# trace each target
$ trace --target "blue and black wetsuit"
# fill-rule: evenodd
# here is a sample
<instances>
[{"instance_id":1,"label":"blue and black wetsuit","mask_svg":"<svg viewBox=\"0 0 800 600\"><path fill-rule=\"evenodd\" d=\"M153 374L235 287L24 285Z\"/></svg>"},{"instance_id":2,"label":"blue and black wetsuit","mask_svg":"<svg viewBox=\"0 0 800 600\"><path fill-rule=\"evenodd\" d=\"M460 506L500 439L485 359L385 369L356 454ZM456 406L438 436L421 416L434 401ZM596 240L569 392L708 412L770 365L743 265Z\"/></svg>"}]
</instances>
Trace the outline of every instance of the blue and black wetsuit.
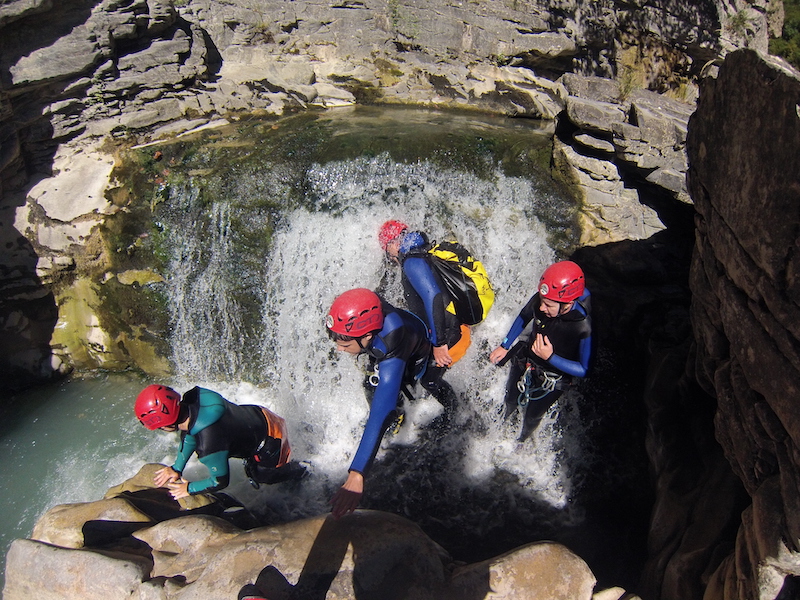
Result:
<instances>
[{"instance_id":1,"label":"blue and black wetsuit","mask_svg":"<svg viewBox=\"0 0 800 600\"><path fill-rule=\"evenodd\" d=\"M211 492L225 488L229 484L230 476L228 458L254 458L272 471L275 479L268 483L275 483L292 477L296 475L287 463L290 451L281 418L256 405L238 405L228 401L216 392L196 386L184 394L180 405L189 411L189 431L181 433L181 442L175 462L172 468L179 473L183 471L192 454L196 453L200 462L208 468L210 475L206 479L190 482L188 486L189 493Z\"/></svg>"},{"instance_id":2,"label":"blue and black wetsuit","mask_svg":"<svg viewBox=\"0 0 800 600\"><path fill-rule=\"evenodd\" d=\"M524 441L534 430L547 410L571 384L574 377L585 377L589 369L592 351L592 335L590 293L587 289L582 296L576 300L571 312L552 318L547 316L540 310L541 300L537 292L523 308L515 320L501 346L509 349L531 320L535 322L530 335L513 358L507 383L505 401L507 418L527 401L520 441ZM538 333L548 337L554 349L553 355L546 361L535 355L531 348ZM532 369L533 389L528 389L528 397L520 404L520 392L517 385L530 365ZM547 378L554 388L548 391Z\"/></svg>"},{"instance_id":3,"label":"blue and black wetsuit","mask_svg":"<svg viewBox=\"0 0 800 600\"><path fill-rule=\"evenodd\" d=\"M452 301L439 277L431 266L428 251L430 247L422 233L410 232L404 238L399 257L402 268L402 281L405 299L410 311L424 319L429 329L432 346L436 347L446 345L451 349L461 338L461 322L455 314L445 309ZM437 366L432 359L421 382L422 386L449 411L454 407L456 396L452 388L443 378L447 368Z\"/></svg>"},{"instance_id":4,"label":"blue and black wetsuit","mask_svg":"<svg viewBox=\"0 0 800 600\"><path fill-rule=\"evenodd\" d=\"M364 474L373 461L383 435L396 416L400 394L403 386L411 384L424 373L431 349L425 324L416 316L407 311L396 308L383 301L382 306L384 317L383 328L372 339L364 351L370 358L371 366L377 367L378 382L372 393L369 416L356 453L349 469Z\"/></svg>"}]
</instances>

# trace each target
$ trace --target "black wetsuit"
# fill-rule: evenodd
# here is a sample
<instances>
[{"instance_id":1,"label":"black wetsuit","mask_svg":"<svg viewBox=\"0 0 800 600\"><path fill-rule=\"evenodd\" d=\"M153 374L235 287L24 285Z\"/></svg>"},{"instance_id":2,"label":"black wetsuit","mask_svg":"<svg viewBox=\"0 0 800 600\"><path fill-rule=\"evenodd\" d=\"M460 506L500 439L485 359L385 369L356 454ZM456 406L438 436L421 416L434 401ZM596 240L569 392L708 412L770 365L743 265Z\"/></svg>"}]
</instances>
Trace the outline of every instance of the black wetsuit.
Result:
<instances>
[{"instance_id":1,"label":"black wetsuit","mask_svg":"<svg viewBox=\"0 0 800 600\"><path fill-rule=\"evenodd\" d=\"M430 264L431 257L428 253L430 245L424 242L424 238L420 237L420 243L400 254L404 295L409 310L423 319L427 324L430 334L432 345L436 347L446 345L451 349L461 338L461 322L455 313L446 309L452 302L440 278ZM448 414L455 408L456 395L453 389L443 378L448 368L439 366L431 359L425 374L419 383L444 406Z\"/></svg>"},{"instance_id":2,"label":"black wetsuit","mask_svg":"<svg viewBox=\"0 0 800 600\"><path fill-rule=\"evenodd\" d=\"M505 404L506 418L516 413L517 408L525 408L520 441L524 441L536 428L547 410L571 384L574 377L585 377L588 371L592 348L591 336L592 330L590 312L590 294L587 289L582 297L576 300L571 312L553 318L546 316L540 309L541 300L538 292L532 297L518 315L501 346L508 349L530 321L535 319L534 326L528 339L516 346L506 387ZM547 336L554 349L554 354L546 361L535 355L531 348L538 333ZM518 384L530 365L532 370L526 391L522 392L518 389Z\"/></svg>"},{"instance_id":3,"label":"black wetsuit","mask_svg":"<svg viewBox=\"0 0 800 600\"><path fill-rule=\"evenodd\" d=\"M215 491L227 487L230 479L228 459L232 457L252 459L269 471L264 473L265 483L276 483L296 476L295 470L287 464L290 450L284 433L277 433L283 428L282 419L259 406L251 405L239 405L229 402L216 392L195 386L183 395L181 405L189 410L189 431L181 433L181 443L173 468L178 474L182 472L192 454L196 453L200 462L209 469L209 477L202 480L190 482L187 488L190 494ZM280 425L268 422L271 413L273 421L280 421Z\"/></svg>"}]
</instances>

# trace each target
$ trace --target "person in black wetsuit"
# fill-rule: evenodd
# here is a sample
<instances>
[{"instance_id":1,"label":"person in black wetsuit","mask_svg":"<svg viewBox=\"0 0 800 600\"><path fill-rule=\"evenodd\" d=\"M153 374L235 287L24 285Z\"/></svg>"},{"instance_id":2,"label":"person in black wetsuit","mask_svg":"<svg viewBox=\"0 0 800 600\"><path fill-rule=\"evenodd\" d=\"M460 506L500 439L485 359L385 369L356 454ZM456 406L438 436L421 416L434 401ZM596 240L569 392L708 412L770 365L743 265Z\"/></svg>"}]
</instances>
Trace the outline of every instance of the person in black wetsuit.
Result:
<instances>
[{"instance_id":1,"label":"person in black wetsuit","mask_svg":"<svg viewBox=\"0 0 800 600\"><path fill-rule=\"evenodd\" d=\"M347 480L331 500L333 515L337 518L356 509L363 493L364 478L375 456L384 433L400 414L399 400L404 386L413 385L424 373L431 350L426 326L418 317L407 311L395 308L381 299L375 292L361 287L343 293L335 299L326 318L326 328L330 337L336 344L337 350L353 355L366 354L370 357L370 370L375 369L369 379L377 379L370 403L370 411L359 446L350 466Z\"/></svg>"},{"instance_id":2,"label":"person in black wetsuit","mask_svg":"<svg viewBox=\"0 0 800 600\"><path fill-rule=\"evenodd\" d=\"M156 487L169 487L171 495L176 499L203 492L215 492L228 486L230 478L228 458L245 458L245 469L255 487L260 483L276 483L301 477L306 467L289 461L291 453L284 419L263 407L252 405L238 405L230 402L214 391L195 386L183 395L166 386L154 384L144 388L135 401L134 412L143 425L151 430L181 431L181 441L174 465L159 470L154 479ZM208 468L209 477L198 481L188 482L182 478L182 473L193 452L197 454L199 461Z\"/></svg>"},{"instance_id":3,"label":"person in black wetsuit","mask_svg":"<svg viewBox=\"0 0 800 600\"><path fill-rule=\"evenodd\" d=\"M428 327L432 345L432 357L425 374L419 383L444 406L445 412L435 425L446 426L456 405L457 397L452 387L443 378L447 370L463 357L470 343L470 328L461 322L453 310L448 310L448 305L452 305L452 300L448 295L444 286L430 265L428 251L430 245L424 233L408 230L407 224L392 220L384 223L379 232L379 243L391 261L401 266L404 297L410 311L424 320Z\"/></svg>"},{"instance_id":4,"label":"person in black wetsuit","mask_svg":"<svg viewBox=\"0 0 800 600\"><path fill-rule=\"evenodd\" d=\"M508 360L512 361L506 388L505 403L505 419L516 413L518 409L525 411L519 441L525 441L536 428L547 410L571 384L574 377L585 377L588 373L592 351L590 307L590 293L585 287L584 273L576 263L562 260L548 267L540 278L538 290L522 309L500 346L490 353L490 362L502 365ZM532 319L534 326L528 341L518 343L512 350L512 344Z\"/></svg>"}]
</instances>

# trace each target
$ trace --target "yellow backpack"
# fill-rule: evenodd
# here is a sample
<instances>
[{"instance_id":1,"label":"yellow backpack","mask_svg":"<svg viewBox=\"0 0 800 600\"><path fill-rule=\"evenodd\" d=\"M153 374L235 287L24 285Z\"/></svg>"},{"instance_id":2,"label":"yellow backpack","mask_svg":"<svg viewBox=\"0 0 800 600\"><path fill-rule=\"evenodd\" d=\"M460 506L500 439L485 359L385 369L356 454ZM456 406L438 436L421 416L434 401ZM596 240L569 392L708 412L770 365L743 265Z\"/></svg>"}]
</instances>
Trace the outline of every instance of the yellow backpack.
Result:
<instances>
[{"instance_id":1,"label":"yellow backpack","mask_svg":"<svg viewBox=\"0 0 800 600\"><path fill-rule=\"evenodd\" d=\"M446 241L434 244L427 253L432 257L431 264L438 274L452 300L445 309L457 316L463 324L474 325L485 319L494 302L495 294L485 269L481 262L473 258L470 252L457 241Z\"/></svg>"}]
</instances>

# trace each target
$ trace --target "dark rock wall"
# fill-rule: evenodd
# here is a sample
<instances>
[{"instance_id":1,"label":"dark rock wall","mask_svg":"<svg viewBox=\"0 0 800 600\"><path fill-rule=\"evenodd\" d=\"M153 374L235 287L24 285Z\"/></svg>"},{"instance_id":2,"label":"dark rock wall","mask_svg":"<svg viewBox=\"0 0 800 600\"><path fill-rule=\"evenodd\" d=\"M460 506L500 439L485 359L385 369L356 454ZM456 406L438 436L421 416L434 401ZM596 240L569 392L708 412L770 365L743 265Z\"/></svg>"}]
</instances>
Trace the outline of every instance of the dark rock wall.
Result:
<instances>
[{"instance_id":1,"label":"dark rock wall","mask_svg":"<svg viewBox=\"0 0 800 600\"><path fill-rule=\"evenodd\" d=\"M692 318L696 347L694 370L699 385L716 397L715 432L727 459L754 502L743 514L736 547L715 575L705 598L772 598L800 572L800 316L800 103L800 74L746 49L728 55L716 79L705 82L688 134L689 188L697 211L695 252L690 279L693 292Z\"/></svg>"},{"instance_id":2,"label":"dark rock wall","mask_svg":"<svg viewBox=\"0 0 800 600\"><path fill-rule=\"evenodd\" d=\"M528 68L552 79L568 71L620 78L627 68L642 68L644 86L662 90L682 77L689 79L738 44L759 47L766 41L765 23L777 12L770 2L565 1L539 2L487 0L479 3L401 2L277 2L193 0L176 8L171 0L10 0L0 3L0 210L0 323L6 345L0 349L3 373L24 370L36 377L48 375L47 331L57 317L52 298L35 276L36 253L13 226L15 208L25 200L8 192L23 189L32 176L49 173L55 144L87 134L108 133L91 125L137 111L142 116L121 121L127 129L149 128L169 114L175 97L189 98L215 78L225 56L257 46L288 57L327 55L328 60L346 60L353 53L465 64L476 60ZM697 213L696 250L691 274L694 347L648 348L652 360L647 375L651 428L648 440L658 495L651 532L651 557L643 581L643 599L722 600L787 597L800 571L797 552L800 535L800 393L800 288L797 256L800 233L800 84L796 73L762 60L750 50L730 54L716 79L707 79L688 133L689 188ZM36 339L15 339L10 333L27 328L26 319L44 324ZM28 343L31 353L20 366L5 362L13 347ZM724 20L745 13L744 33ZM724 544L732 528L739 528L734 547ZM625 64L624 49L635 48L636 59ZM721 450L706 434L712 421ZM682 366L687 351L692 356L688 373Z\"/></svg>"}]
</instances>

